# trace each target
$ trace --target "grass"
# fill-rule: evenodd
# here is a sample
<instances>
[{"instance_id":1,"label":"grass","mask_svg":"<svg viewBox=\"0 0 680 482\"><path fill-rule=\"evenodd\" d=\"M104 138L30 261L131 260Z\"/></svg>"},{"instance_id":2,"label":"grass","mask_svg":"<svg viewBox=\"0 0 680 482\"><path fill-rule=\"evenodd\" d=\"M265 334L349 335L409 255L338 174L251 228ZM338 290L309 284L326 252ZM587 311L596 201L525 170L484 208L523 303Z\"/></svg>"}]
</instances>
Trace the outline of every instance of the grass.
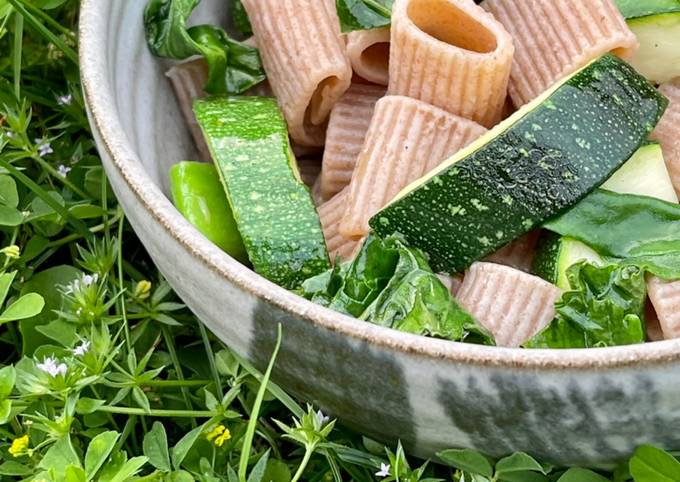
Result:
<instances>
[{"instance_id":1,"label":"grass","mask_svg":"<svg viewBox=\"0 0 680 482\"><path fill-rule=\"evenodd\" d=\"M0 0L0 304L0 481L19 480L124 482L129 480L262 482L370 480L565 481L630 480L627 463L614 474L559 469L541 464L525 454L515 454L497 463L472 450L451 450L440 454L444 465L429 464L408 457L401 446L387 447L349 430L312 407L302 405L269 380L276 350L264 375L216 340L182 303L159 274L127 222L108 185L86 119L79 82L75 30L79 8L76 0ZM670 454L643 446L631 461L636 481L680 480L680 465ZM667 479L654 478L662 468Z\"/></svg>"}]
</instances>

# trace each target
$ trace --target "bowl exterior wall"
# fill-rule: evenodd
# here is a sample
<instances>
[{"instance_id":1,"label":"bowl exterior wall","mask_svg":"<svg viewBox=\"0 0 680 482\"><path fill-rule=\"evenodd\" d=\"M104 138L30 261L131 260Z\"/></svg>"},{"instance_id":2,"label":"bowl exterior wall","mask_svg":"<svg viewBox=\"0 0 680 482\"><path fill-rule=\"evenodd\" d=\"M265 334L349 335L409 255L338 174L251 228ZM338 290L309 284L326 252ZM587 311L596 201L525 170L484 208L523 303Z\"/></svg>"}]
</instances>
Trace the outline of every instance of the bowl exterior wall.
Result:
<instances>
[{"instance_id":1,"label":"bowl exterior wall","mask_svg":"<svg viewBox=\"0 0 680 482\"><path fill-rule=\"evenodd\" d=\"M680 449L680 367L677 362L646 364L624 363L617 369L527 367L512 361L522 359L522 351L515 351L505 366L494 363L467 363L407 347L408 343L423 344L417 337L392 335L389 331L368 325L362 329L365 336L349 336L333 326L354 326L360 323L343 317L300 302L246 270L207 241L188 224L165 197L169 165L196 155L164 73L163 62L151 57L144 43L142 24L143 0L84 0L81 24L82 69L87 103L99 151L113 188L136 232L168 281L192 310L224 343L261 368L266 365L275 341L277 323L283 324L284 339L274 374L275 380L288 390L374 438L392 443L400 438L413 452L427 457L444 448L474 447L496 457L520 450L559 464L609 464L627 456L637 444L654 443L669 448ZM197 15L205 19L224 19L219 0L204 0ZM427 340L443 353L469 349L456 344ZM374 343L379 336L397 340L393 344Z\"/></svg>"}]
</instances>

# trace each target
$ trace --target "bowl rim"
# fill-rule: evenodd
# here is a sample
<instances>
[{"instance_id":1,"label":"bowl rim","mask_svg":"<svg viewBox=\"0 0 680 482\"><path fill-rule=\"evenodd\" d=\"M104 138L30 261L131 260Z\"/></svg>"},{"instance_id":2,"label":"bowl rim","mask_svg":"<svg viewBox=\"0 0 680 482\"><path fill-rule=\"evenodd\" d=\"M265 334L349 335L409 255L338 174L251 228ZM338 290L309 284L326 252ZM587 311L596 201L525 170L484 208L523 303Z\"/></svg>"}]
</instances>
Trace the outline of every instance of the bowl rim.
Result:
<instances>
[{"instance_id":1,"label":"bowl rim","mask_svg":"<svg viewBox=\"0 0 680 482\"><path fill-rule=\"evenodd\" d=\"M104 150L111 161L110 168L116 169L133 194L151 217L165 228L168 232L194 259L222 278L255 296L320 328L387 350L399 351L402 355L424 357L436 361L480 367L510 368L530 371L539 369L552 371L606 369L610 370L647 365L665 365L680 360L680 339L667 340L636 345L580 349L530 349L493 347L441 340L406 333L368 323L315 304L286 290L263 278L233 259L210 242L185 220L147 173L122 129L113 100L107 90L109 85L106 69L106 19L104 7L110 4L99 0L81 0L78 37L81 81L85 103L90 115L90 124L101 141L96 143L99 150Z\"/></svg>"}]
</instances>

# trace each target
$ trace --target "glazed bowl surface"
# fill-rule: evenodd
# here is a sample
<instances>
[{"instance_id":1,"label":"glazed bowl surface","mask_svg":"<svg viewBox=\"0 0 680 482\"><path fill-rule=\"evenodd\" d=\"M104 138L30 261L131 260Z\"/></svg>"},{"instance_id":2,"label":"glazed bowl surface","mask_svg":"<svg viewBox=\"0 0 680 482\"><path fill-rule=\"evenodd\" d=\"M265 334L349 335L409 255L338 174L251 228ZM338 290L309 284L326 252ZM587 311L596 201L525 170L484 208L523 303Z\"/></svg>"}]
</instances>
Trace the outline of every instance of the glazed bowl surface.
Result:
<instances>
[{"instance_id":1,"label":"glazed bowl surface","mask_svg":"<svg viewBox=\"0 0 680 482\"><path fill-rule=\"evenodd\" d=\"M174 163L198 156L163 70L168 66L151 56L144 43L142 17L145 0L83 0L80 27L81 72L85 97L95 138L109 179L131 223L163 275L192 310L228 346L261 368L265 366L274 346L278 323L283 325L283 342L274 373L274 380L301 399L315 404L345 423L380 441L394 442L399 438L414 453L428 457L443 448L473 447L495 457L521 450L557 464L607 465L627 456L637 444L652 443L671 449L680 449L680 339L634 346L581 350L527 350L477 346L419 337L368 324L319 307L263 279L220 251L185 221L168 199L168 168ZM227 17L223 0L203 0L193 18L193 22L224 23Z\"/></svg>"}]
</instances>

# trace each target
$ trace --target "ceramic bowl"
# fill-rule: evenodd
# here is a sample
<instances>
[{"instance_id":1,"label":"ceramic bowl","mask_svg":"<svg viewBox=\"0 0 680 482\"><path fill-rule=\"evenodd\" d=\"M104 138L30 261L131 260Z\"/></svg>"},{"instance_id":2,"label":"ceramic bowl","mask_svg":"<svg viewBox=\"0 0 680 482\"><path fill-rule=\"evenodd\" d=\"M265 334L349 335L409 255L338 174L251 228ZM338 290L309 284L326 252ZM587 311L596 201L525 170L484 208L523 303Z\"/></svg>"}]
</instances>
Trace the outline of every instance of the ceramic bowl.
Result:
<instances>
[{"instance_id":1,"label":"ceramic bowl","mask_svg":"<svg viewBox=\"0 0 680 482\"><path fill-rule=\"evenodd\" d=\"M473 447L497 457L519 449L559 464L606 464L628 455L637 444L652 443L668 448L680 449L680 340L625 347L564 351L507 349L462 344L415 336L361 322L307 302L251 272L210 243L181 216L168 199L168 168L175 162L197 156L164 72L164 63L152 57L144 43L142 17L145 0L83 0L80 27L80 47L82 82L94 133L109 179L130 221L158 267L184 301L209 328L234 351L263 368L271 354L279 322L283 325L283 343L273 379L298 398L312 403L373 438L390 443L399 439L416 454L429 457L438 450L453 447ZM195 16L195 21L221 23L226 19L223 0L203 0Z\"/></svg>"}]
</instances>

